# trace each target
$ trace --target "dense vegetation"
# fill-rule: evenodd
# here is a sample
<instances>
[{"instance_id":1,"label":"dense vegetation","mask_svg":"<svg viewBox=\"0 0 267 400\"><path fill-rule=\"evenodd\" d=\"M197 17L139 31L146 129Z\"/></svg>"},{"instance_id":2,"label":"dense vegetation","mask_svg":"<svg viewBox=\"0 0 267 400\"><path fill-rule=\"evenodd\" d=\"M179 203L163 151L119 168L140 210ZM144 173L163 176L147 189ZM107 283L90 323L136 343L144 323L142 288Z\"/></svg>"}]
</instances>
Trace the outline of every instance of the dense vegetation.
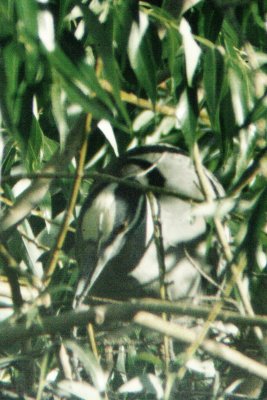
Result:
<instances>
[{"instance_id":1,"label":"dense vegetation","mask_svg":"<svg viewBox=\"0 0 267 400\"><path fill-rule=\"evenodd\" d=\"M266 153L267 111L267 3L261 0L185 0L181 1L91 0L0 0L0 79L1 125L0 147L1 177L0 266L1 270L0 397L7 399L49 399L70 398L93 399L153 399L184 398L188 399L259 398L267 376L266 355L260 328L266 329L266 318L252 316L266 314L267 191L266 187L267 165ZM108 330L110 321L132 320L133 307L147 311L170 311L165 303L112 304L106 307L106 315L71 313L71 303L78 272L73 249L76 221L80 207L92 182L93 174L117 154L137 145L160 142L178 146L190 154L195 163L200 161L222 181L226 194L219 209L210 204L208 208L211 225L222 218L227 220L232 236L231 247L223 237L218 237L227 266L225 297L216 310L210 305L182 310L192 316L211 320L205 327L214 333L214 319L226 319L235 323L233 329L215 336L213 353L203 337L189 357L184 346L173 363L166 365L156 322L147 335L135 325L131 333L116 341L116 333L111 337ZM107 317L106 324L98 326L95 349L84 336L83 342L70 340L73 325L98 320ZM79 360L82 370L82 382L71 381L73 363L68 356L73 352ZM237 347L238 353L230 353L226 359L226 349L218 346L219 341L230 350ZM191 357L186 375L182 365ZM227 314L225 304L235 313ZM98 361L96 351L102 356Z\"/></svg>"}]
</instances>

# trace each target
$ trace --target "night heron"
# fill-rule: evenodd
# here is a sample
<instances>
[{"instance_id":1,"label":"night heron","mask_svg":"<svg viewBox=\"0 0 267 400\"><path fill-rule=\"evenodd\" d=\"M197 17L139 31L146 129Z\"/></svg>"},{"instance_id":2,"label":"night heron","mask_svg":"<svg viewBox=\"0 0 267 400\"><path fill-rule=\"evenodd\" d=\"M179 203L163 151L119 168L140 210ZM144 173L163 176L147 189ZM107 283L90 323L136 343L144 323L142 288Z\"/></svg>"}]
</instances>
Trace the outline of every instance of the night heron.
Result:
<instances>
[{"instance_id":1,"label":"night heron","mask_svg":"<svg viewBox=\"0 0 267 400\"><path fill-rule=\"evenodd\" d=\"M145 190L118 182L101 182L94 183L82 209L78 222L76 247L78 264L81 271L74 302L75 307L85 302L89 295L120 299L149 296L158 297L160 288L158 253L154 238L154 223L151 208L151 199ZM133 149L113 162L104 172L132 183L138 183L176 192L177 196L157 192L152 195L156 207L161 228L164 247L164 261L166 269L164 279L168 299L173 300L195 297L201 291L203 276L208 271L214 271L218 268L219 256L211 266L206 257L205 245L208 233L208 225L203 215L194 212L196 203L204 201L201 185L192 159L175 147L163 145L153 145ZM214 199L223 195L223 189L211 173L204 168Z\"/></svg>"}]
</instances>

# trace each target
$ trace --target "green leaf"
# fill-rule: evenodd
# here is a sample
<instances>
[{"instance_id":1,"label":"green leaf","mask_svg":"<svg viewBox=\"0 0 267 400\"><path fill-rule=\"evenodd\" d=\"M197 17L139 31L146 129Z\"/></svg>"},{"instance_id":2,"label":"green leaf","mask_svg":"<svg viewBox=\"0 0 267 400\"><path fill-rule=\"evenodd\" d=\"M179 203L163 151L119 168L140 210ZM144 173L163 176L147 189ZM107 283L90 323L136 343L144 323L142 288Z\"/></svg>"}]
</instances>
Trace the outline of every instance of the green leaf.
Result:
<instances>
[{"instance_id":1,"label":"green leaf","mask_svg":"<svg viewBox=\"0 0 267 400\"><path fill-rule=\"evenodd\" d=\"M221 29L223 21L223 13L221 9L217 7L214 3L207 2L203 2L203 5L200 11L200 24L202 28L201 33L202 36L209 40L215 43L217 39Z\"/></svg>"},{"instance_id":2,"label":"green leaf","mask_svg":"<svg viewBox=\"0 0 267 400\"><path fill-rule=\"evenodd\" d=\"M101 101L111 109L113 110L113 106L106 92L102 88L96 76L93 68L89 65L87 65L82 62L77 65L72 62L63 52L61 49L57 48L51 53L47 53L48 56L51 63L59 73L62 76L66 79L70 81L71 84L81 88L87 89L89 95L96 94L99 101Z\"/></svg>"},{"instance_id":3,"label":"green leaf","mask_svg":"<svg viewBox=\"0 0 267 400\"><path fill-rule=\"evenodd\" d=\"M249 121L254 122L256 122L260 120L265 118L267 114L267 107L266 102L264 102L262 98L261 98L259 102L256 103L249 117ZM267 94L265 94L265 99L267 96Z\"/></svg>"},{"instance_id":4,"label":"green leaf","mask_svg":"<svg viewBox=\"0 0 267 400\"><path fill-rule=\"evenodd\" d=\"M237 125L241 126L244 122L248 113L249 109L249 105L250 97L249 89L248 87L249 83L246 75L242 74L241 69L237 67L233 68L230 67L228 71L228 75L231 94L233 107L234 112Z\"/></svg>"},{"instance_id":5,"label":"green leaf","mask_svg":"<svg viewBox=\"0 0 267 400\"><path fill-rule=\"evenodd\" d=\"M29 223L27 219L23 222L23 226L22 228L26 236L21 238L25 248L24 249L24 260L27 266L29 267L32 274L35 277L42 279L43 275L43 271L42 264L39 260L43 252L35 243L35 236Z\"/></svg>"},{"instance_id":6,"label":"green leaf","mask_svg":"<svg viewBox=\"0 0 267 400\"><path fill-rule=\"evenodd\" d=\"M149 20L146 14L140 12L139 19L139 24L135 20L132 24L131 31L128 44L128 54L130 62L132 68L135 73L138 80L142 86L146 91L149 98L154 102L156 101L157 92L156 89L156 63L154 57L152 46L149 33Z\"/></svg>"},{"instance_id":7,"label":"green leaf","mask_svg":"<svg viewBox=\"0 0 267 400\"><path fill-rule=\"evenodd\" d=\"M4 112L3 116L8 127L12 131L19 117L19 112L17 112L16 104L16 100L19 89L19 71L21 64L21 56L19 47L16 43L12 42L2 50L1 61L1 77L0 81L1 95L1 106L2 112Z\"/></svg>"},{"instance_id":8,"label":"green leaf","mask_svg":"<svg viewBox=\"0 0 267 400\"><path fill-rule=\"evenodd\" d=\"M196 95L195 90L187 87L181 95L176 111L176 117L184 135L188 148L191 150L194 143L196 135L197 119L198 116L196 102Z\"/></svg>"},{"instance_id":9,"label":"green leaf","mask_svg":"<svg viewBox=\"0 0 267 400\"><path fill-rule=\"evenodd\" d=\"M31 37L37 38L37 13L38 9L37 5L37 1L33 0L29 0L25 1L16 0L16 7L18 14L19 19L21 24L23 24L25 29L33 36Z\"/></svg>"},{"instance_id":10,"label":"green leaf","mask_svg":"<svg viewBox=\"0 0 267 400\"><path fill-rule=\"evenodd\" d=\"M116 44L116 53L119 53L122 60L125 64L127 55L127 45L131 29L132 24L134 20L138 20L138 3L134 0L124 0L120 3L114 3L114 21L113 32L114 40ZM121 62L119 67L122 67Z\"/></svg>"},{"instance_id":11,"label":"green leaf","mask_svg":"<svg viewBox=\"0 0 267 400\"><path fill-rule=\"evenodd\" d=\"M58 142L44 135L43 136L43 149L42 149L44 153L43 156L44 160L47 161L51 159L52 155L54 155L58 148L59 147Z\"/></svg>"},{"instance_id":12,"label":"green leaf","mask_svg":"<svg viewBox=\"0 0 267 400\"><path fill-rule=\"evenodd\" d=\"M57 126L59 132L60 142L61 147L64 148L69 131L69 126L67 120L67 109L65 99L64 92L60 83L60 78L57 79L55 72L54 77L54 82L52 86L51 94L53 113Z\"/></svg>"},{"instance_id":13,"label":"green leaf","mask_svg":"<svg viewBox=\"0 0 267 400\"><path fill-rule=\"evenodd\" d=\"M33 86L28 86L25 77L21 77L20 74L21 69L24 65L23 62L23 49L15 43L11 43L4 48L1 62L2 76L0 86L3 91L1 95L1 105L4 118L6 124L18 142L22 151L25 151L30 134L32 121L32 109L34 90Z\"/></svg>"},{"instance_id":14,"label":"green leaf","mask_svg":"<svg viewBox=\"0 0 267 400\"><path fill-rule=\"evenodd\" d=\"M148 125L155 117L155 113L153 111L149 110L144 110L146 111L143 111L139 114L138 115L133 122L133 131L138 132L144 127Z\"/></svg>"},{"instance_id":15,"label":"green leaf","mask_svg":"<svg viewBox=\"0 0 267 400\"><path fill-rule=\"evenodd\" d=\"M26 79L28 84L34 84L35 82L40 63L39 55L38 40L38 25L37 21L38 9L38 4L36 0L22 1L16 0L16 8L18 15L19 22L17 25L17 33L19 42L23 44L24 48L24 58L26 73ZM49 31L47 31L45 35L49 35Z\"/></svg>"},{"instance_id":16,"label":"green leaf","mask_svg":"<svg viewBox=\"0 0 267 400\"><path fill-rule=\"evenodd\" d=\"M220 127L219 131L220 135L221 155L223 157L229 157L233 148L233 140L237 132L237 130L234 112L231 99L231 95L228 86L228 91L224 95L221 100L219 108L219 113Z\"/></svg>"},{"instance_id":17,"label":"green leaf","mask_svg":"<svg viewBox=\"0 0 267 400\"><path fill-rule=\"evenodd\" d=\"M182 18L180 25L180 32L182 36L183 43L185 56L186 70L187 81L189 86L192 86L193 79L196 69L198 65L201 53L201 49L200 48L194 39L193 34L192 36L191 28L189 24L185 18Z\"/></svg>"},{"instance_id":18,"label":"green leaf","mask_svg":"<svg viewBox=\"0 0 267 400\"><path fill-rule=\"evenodd\" d=\"M16 27L14 17L14 9L13 7L9 7L8 2L9 4L9 0L1 0L0 5L0 27L1 25L0 34L0 39L2 43L10 37L12 37L15 31Z\"/></svg>"},{"instance_id":19,"label":"green leaf","mask_svg":"<svg viewBox=\"0 0 267 400\"><path fill-rule=\"evenodd\" d=\"M115 122L112 116L104 106L96 99L90 99L74 82L70 82L68 78L62 77L61 84L62 82L63 87L68 95L70 101L81 106L84 112L89 112L97 119L105 118L106 119Z\"/></svg>"},{"instance_id":20,"label":"green leaf","mask_svg":"<svg viewBox=\"0 0 267 400\"><path fill-rule=\"evenodd\" d=\"M91 3L89 8L85 7L83 9L90 31L90 36L94 43L98 53L102 60L106 79L108 80L112 87L112 94L120 111L129 127L130 125L130 120L124 104L121 100L120 93L120 84L118 76L119 66L118 66L114 56L113 43L113 17L109 9L109 2L105 0L101 6L99 2Z\"/></svg>"},{"instance_id":21,"label":"green leaf","mask_svg":"<svg viewBox=\"0 0 267 400\"><path fill-rule=\"evenodd\" d=\"M164 39L162 43L162 58L167 60L170 73L171 93L175 100L177 96L176 89L181 86L184 86L183 82L184 76L184 68L185 64L184 59L184 52L182 46L182 38L178 28L177 24L174 20L170 26L166 25L166 34ZM167 17L163 15L164 19Z\"/></svg>"},{"instance_id":22,"label":"green leaf","mask_svg":"<svg viewBox=\"0 0 267 400\"><path fill-rule=\"evenodd\" d=\"M224 79L224 61L223 57L218 49L214 48L208 48L204 56L204 85L210 120L213 128L215 132L219 130L219 123L218 119L219 113L219 107L221 99L223 83Z\"/></svg>"},{"instance_id":23,"label":"green leaf","mask_svg":"<svg viewBox=\"0 0 267 400\"><path fill-rule=\"evenodd\" d=\"M29 139L27 143L27 146L25 156L25 160L28 170L33 172L40 169L42 165L42 159L41 152L43 144L43 134L38 121L35 117L34 118L33 116L31 129Z\"/></svg>"},{"instance_id":24,"label":"green leaf","mask_svg":"<svg viewBox=\"0 0 267 400\"><path fill-rule=\"evenodd\" d=\"M79 86L75 80L73 81L69 74L65 74L63 69L60 78L60 83L67 94L69 98L69 101L76 105L79 105L81 108L80 112L82 111L92 113L93 117L98 120L105 119L111 122L113 126L117 127L123 131L127 129L118 121L117 121L104 105L95 97L91 98L82 90ZM53 59L52 63L57 69L57 60ZM61 67L58 68L61 69Z\"/></svg>"}]
</instances>

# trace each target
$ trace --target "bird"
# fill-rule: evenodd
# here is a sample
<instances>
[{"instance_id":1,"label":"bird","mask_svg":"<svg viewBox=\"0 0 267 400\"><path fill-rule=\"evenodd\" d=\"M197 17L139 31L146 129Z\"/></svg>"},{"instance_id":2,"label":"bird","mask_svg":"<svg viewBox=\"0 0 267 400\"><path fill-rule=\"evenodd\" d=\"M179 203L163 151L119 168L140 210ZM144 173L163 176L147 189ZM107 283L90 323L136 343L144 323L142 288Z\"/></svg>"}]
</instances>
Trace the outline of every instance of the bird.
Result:
<instances>
[{"instance_id":1,"label":"bird","mask_svg":"<svg viewBox=\"0 0 267 400\"><path fill-rule=\"evenodd\" d=\"M198 175L193 161L183 150L170 145L159 144L155 145L145 145L131 149L104 168L104 172L114 177L114 180L93 183L89 193L83 205L77 222L76 245L76 256L80 274L74 298L74 308L78 307L86 302L90 296L121 300L130 298L159 297L161 281L157 246L155 242L155 211L153 212L153 202L161 229L164 266L164 283L167 298L172 301L195 298L203 291L205 271L212 272L219 270L219 255L210 266L206 256L205 244L209 233L209 226L204 216L194 213L194 205L205 200ZM213 198L217 199L225 195L221 185L211 172L204 168L204 172L209 182ZM157 192L149 196L153 190L149 187L157 187ZM170 192L176 192L175 196Z\"/></svg>"}]
</instances>

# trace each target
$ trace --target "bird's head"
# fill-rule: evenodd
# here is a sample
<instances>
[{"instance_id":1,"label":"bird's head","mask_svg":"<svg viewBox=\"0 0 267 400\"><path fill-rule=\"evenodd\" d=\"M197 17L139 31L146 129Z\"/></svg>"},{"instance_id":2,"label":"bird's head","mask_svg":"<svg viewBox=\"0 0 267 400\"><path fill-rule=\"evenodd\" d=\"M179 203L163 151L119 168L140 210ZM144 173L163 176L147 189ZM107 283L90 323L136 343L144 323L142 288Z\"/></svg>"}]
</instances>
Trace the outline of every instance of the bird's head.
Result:
<instances>
[{"instance_id":1,"label":"bird's head","mask_svg":"<svg viewBox=\"0 0 267 400\"><path fill-rule=\"evenodd\" d=\"M107 267L107 264L119 254L127 243L128 236L139 226L145 215L145 196L136 190L116 183L112 183L105 186L95 188L84 207L79 220L76 246L77 258L82 270L82 278L79 282L76 295L83 300L88 294Z\"/></svg>"}]
</instances>

